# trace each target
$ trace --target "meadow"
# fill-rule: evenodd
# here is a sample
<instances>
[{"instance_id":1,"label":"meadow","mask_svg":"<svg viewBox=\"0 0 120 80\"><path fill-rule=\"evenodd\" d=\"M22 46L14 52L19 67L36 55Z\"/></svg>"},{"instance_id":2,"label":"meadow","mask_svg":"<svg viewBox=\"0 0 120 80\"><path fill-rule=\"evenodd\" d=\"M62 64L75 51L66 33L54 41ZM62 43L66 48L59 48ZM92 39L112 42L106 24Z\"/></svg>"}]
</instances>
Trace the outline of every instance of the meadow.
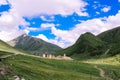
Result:
<instances>
[{"instance_id":1,"label":"meadow","mask_svg":"<svg viewBox=\"0 0 120 80\"><path fill-rule=\"evenodd\" d=\"M108 71L113 71L117 74L117 78L119 78L120 70L119 72L120 68L119 65L102 64L98 63L100 64L95 64L94 60L93 63L89 63L80 61L69 61L61 60L47 59L35 57L23 55L15 55L17 56L13 56L9 58L2 62L11 70L15 72L18 76L26 78L24 79L27 80L107 80L104 78L100 77L99 72L98 70L93 67L96 65L100 67L105 70L107 76L112 78L112 76L110 76L110 72ZM115 77L115 74L112 75ZM8 75L7 77L9 77Z\"/></svg>"}]
</instances>

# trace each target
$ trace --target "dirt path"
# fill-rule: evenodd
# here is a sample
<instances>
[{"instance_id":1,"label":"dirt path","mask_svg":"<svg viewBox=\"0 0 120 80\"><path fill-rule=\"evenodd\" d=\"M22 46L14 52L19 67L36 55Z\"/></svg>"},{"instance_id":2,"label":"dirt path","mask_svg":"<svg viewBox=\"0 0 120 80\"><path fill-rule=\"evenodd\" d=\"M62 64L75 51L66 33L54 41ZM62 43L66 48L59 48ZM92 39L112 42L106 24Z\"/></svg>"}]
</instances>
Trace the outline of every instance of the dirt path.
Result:
<instances>
[{"instance_id":1,"label":"dirt path","mask_svg":"<svg viewBox=\"0 0 120 80\"><path fill-rule=\"evenodd\" d=\"M114 80L112 79L111 78L106 76L105 73L105 71L97 66L95 64L94 68L100 71L99 72L100 77L102 77L106 79L107 80Z\"/></svg>"},{"instance_id":2,"label":"dirt path","mask_svg":"<svg viewBox=\"0 0 120 80\"><path fill-rule=\"evenodd\" d=\"M4 55L0 57L0 59L5 59L12 56L19 55L17 54L13 54L9 55Z\"/></svg>"},{"instance_id":3,"label":"dirt path","mask_svg":"<svg viewBox=\"0 0 120 80\"><path fill-rule=\"evenodd\" d=\"M105 71L103 69L99 68L95 65L94 68L98 70L99 70L99 74L101 77L105 77Z\"/></svg>"}]
</instances>

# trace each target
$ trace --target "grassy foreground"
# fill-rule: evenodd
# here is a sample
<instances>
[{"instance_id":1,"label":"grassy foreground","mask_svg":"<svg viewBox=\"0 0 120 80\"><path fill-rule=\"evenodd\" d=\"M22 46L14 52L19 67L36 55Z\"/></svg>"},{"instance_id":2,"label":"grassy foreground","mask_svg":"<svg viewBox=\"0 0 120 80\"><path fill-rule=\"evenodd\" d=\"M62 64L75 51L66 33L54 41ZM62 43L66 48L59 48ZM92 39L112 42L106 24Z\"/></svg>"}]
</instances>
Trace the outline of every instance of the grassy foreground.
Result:
<instances>
[{"instance_id":1,"label":"grassy foreground","mask_svg":"<svg viewBox=\"0 0 120 80\"><path fill-rule=\"evenodd\" d=\"M38 58L25 56L21 55L16 55L18 56L15 56L5 60L3 63L10 69L15 72L15 73L21 77L24 77L25 79L26 80L92 80L90 79L95 80L100 79L99 75L99 71L95 69L94 69L93 65L87 64L88 63L83 63L75 61L71 61L55 60L44 59Z\"/></svg>"},{"instance_id":2,"label":"grassy foreground","mask_svg":"<svg viewBox=\"0 0 120 80\"><path fill-rule=\"evenodd\" d=\"M105 75L108 77L112 78L114 80L119 80L120 76L119 76L120 74L119 55L115 57L111 58L99 59L95 59L87 61L71 61L57 60L47 59L31 56L26 55L22 55L18 54L19 55L15 55L4 60L3 61L2 63L11 70L17 75L20 77L25 79L26 80L106 80L105 78L101 77L100 78L99 71L93 67L96 65L101 68L105 71ZM13 75L9 74L5 75L0 75L0 80L12 80L14 79L9 79L13 77ZM2 53L0 52L1 55L7 55L10 53Z\"/></svg>"},{"instance_id":3,"label":"grassy foreground","mask_svg":"<svg viewBox=\"0 0 120 80\"><path fill-rule=\"evenodd\" d=\"M117 55L112 57L105 58L95 59L91 59L88 61L83 61L84 63L88 63L93 65L93 64L98 66L104 70L105 71L105 75L108 77L112 78L114 80L120 80L120 54Z\"/></svg>"}]
</instances>

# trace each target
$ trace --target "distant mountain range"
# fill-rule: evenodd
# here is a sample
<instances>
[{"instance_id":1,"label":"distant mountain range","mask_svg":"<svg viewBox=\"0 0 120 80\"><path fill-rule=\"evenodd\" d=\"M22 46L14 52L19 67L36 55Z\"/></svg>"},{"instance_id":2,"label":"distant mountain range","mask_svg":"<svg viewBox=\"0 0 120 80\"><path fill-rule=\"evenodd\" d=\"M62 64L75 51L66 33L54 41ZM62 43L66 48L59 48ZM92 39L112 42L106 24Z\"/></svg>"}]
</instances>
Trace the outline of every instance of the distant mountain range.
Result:
<instances>
[{"instance_id":1,"label":"distant mountain range","mask_svg":"<svg viewBox=\"0 0 120 80\"><path fill-rule=\"evenodd\" d=\"M75 57L79 57L77 58L82 57L87 57L87 58L91 56L93 57L94 56L108 55L106 56L111 55L111 56L113 55L120 54L120 27L119 27L112 29L104 32L96 36L91 33L88 32L84 34L82 34L76 42L76 43L69 47L59 52L61 54L67 54L68 56Z\"/></svg>"},{"instance_id":2,"label":"distant mountain range","mask_svg":"<svg viewBox=\"0 0 120 80\"><path fill-rule=\"evenodd\" d=\"M20 36L15 39L12 40L8 42L7 43L16 48L21 49L33 54L38 55L44 53L49 53L47 54L51 53L55 53L55 52L60 50L63 49L58 46L47 42L46 42L41 39L29 36L30 35L24 34Z\"/></svg>"}]
</instances>

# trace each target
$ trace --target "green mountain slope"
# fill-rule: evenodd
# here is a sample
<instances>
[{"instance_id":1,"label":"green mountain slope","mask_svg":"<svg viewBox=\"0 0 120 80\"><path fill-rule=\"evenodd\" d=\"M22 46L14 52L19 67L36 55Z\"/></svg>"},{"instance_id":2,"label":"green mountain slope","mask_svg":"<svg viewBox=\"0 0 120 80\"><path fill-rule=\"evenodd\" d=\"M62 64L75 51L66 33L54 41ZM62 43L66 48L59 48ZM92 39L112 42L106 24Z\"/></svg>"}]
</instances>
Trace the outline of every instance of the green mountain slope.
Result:
<instances>
[{"instance_id":1,"label":"green mountain slope","mask_svg":"<svg viewBox=\"0 0 120 80\"><path fill-rule=\"evenodd\" d=\"M85 57L88 58L93 58L91 57L101 55L98 57L109 56L111 55L112 56L120 53L120 27L118 27L113 29L112 29L104 32L100 34L97 36L94 35L88 32L84 34L81 35L74 45L71 46L61 51L60 54L67 54L67 55L72 57L75 58L79 58L77 59L81 58L85 59Z\"/></svg>"},{"instance_id":2,"label":"green mountain slope","mask_svg":"<svg viewBox=\"0 0 120 80\"><path fill-rule=\"evenodd\" d=\"M79 39L77 40L75 44L67 48L60 52L63 54L65 53L66 54L69 56L72 56L76 54L76 55L79 54L85 54L87 57L87 55L90 56L91 55L92 56L99 55L105 52L105 48L106 46L105 45L106 43L91 33L87 32L87 33L81 35Z\"/></svg>"},{"instance_id":3,"label":"green mountain slope","mask_svg":"<svg viewBox=\"0 0 120 80\"><path fill-rule=\"evenodd\" d=\"M31 53L34 54L39 55L37 54L46 53L54 53L59 50L61 50L61 48L56 45L49 43L37 38L29 36L30 35L23 34L25 35L22 35L15 39L8 42L8 43L16 48L22 49Z\"/></svg>"},{"instance_id":4,"label":"green mountain slope","mask_svg":"<svg viewBox=\"0 0 120 80\"><path fill-rule=\"evenodd\" d=\"M119 54L120 52L120 27L119 27L112 29L104 32L98 35L99 39L100 38L104 41L108 43L109 44L106 44L111 46L110 54L112 55Z\"/></svg>"},{"instance_id":5,"label":"green mountain slope","mask_svg":"<svg viewBox=\"0 0 120 80\"><path fill-rule=\"evenodd\" d=\"M98 35L98 37L102 39L102 40L107 42L110 43L116 43L120 42L120 27L119 27L112 29L104 32Z\"/></svg>"},{"instance_id":6,"label":"green mountain slope","mask_svg":"<svg viewBox=\"0 0 120 80\"><path fill-rule=\"evenodd\" d=\"M20 53L18 54L27 53L21 50L18 50L12 47L6 43L1 40L0 41L0 52L5 53L3 52L7 53L5 52L12 53Z\"/></svg>"}]
</instances>

